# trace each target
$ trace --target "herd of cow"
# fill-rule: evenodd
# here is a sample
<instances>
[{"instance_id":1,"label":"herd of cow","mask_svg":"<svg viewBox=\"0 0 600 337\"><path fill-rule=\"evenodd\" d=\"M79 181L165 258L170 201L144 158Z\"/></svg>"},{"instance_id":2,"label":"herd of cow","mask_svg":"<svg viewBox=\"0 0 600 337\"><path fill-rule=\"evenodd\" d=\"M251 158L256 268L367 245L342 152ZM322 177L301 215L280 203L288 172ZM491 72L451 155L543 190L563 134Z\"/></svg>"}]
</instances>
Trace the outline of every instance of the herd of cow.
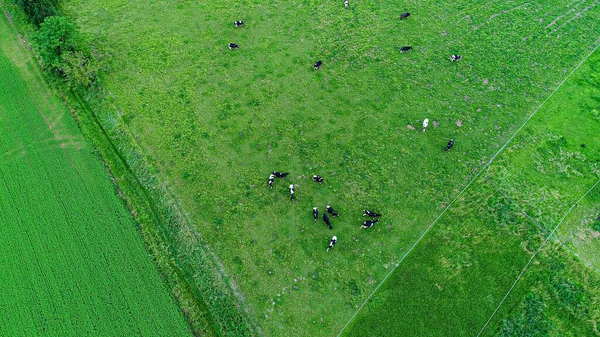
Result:
<instances>
[{"instance_id":1,"label":"herd of cow","mask_svg":"<svg viewBox=\"0 0 600 337\"><path fill-rule=\"evenodd\" d=\"M449 57L452 62L461 60L464 56L454 54ZM318 61L314 63L313 68L314 70L318 70L324 62L322 60L318 60ZM449 151L454 145L454 140L451 138L444 151ZM237 28L244 26L244 21L239 20L234 22L234 27ZM400 15L400 20L406 20L412 13L406 12ZM406 52L412 49L412 46L404 46L400 48L400 53ZM228 47L231 50L235 49L239 49L239 46L235 43L229 43ZM423 123L423 132L425 132L429 121L426 117ZM349 0L344 0L344 7L348 8L349 4ZM294 186L290 185L290 193L292 199L293 197L293 187ZM272 180L270 176L269 180L269 184L272 188Z\"/></svg>"},{"instance_id":2,"label":"herd of cow","mask_svg":"<svg viewBox=\"0 0 600 337\"><path fill-rule=\"evenodd\" d=\"M364 221L361 226L362 229L369 228L379 221L380 214L367 209L365 209L363 216L368 216L374 219L370 220ZM322 218L329 229L333 229L328 213L334 218L340 216L329 203L326 207L326 213L322 213ZM274 171L269 175L268 184L272 190L275 178L284 178L290 173L286 172L282 173L283 172ZM295 197L294 185L290 183L289 188L290 201L293 201ZM312 211L314 221L317 222L319 218L319 212L318 207L314 207ZM322 184L324 180L320 175L312 175L312 181ZM331 240L327 250L328 251L337 243L337 236L334 235Z\"/></svg>"},{"instance_id":3,"label":"herd of cow","mask_svg":"<svg viewBox=\"0 0 600 337\"><path fill-rule=\"evenodd\" d=\"M362 229L371 227L378 222L381 214L365 209L363 216L368 216L372 218L371 220L364 221L361 227ZM322 213L322 218L326 225L331 229L333 229L328 213L333 217L337 217L340 215L328 204L326 207L326 213ZM268 183L270 188L272 189L275 178L285 178L289 173L283 173L276 171L269 175ZM290 200L294 200L295 194L294 185L290 183L289 190ZM337 236L334 235L330 241L327 251L329 251L337 242ZM316 223L319 218L319 212L317 207L313 207L313 217ZM323 64L322 60L319 60L313 64L313 70L318 70ZM323 183L323 178L318 175L313 175L312 180L321 184ZM462 59L461 55L452 54L450 58L451 61L458 61ZM444 151L449 151L454 145L454 140L450 139ZM413 49L412 46L404 46L400 48L400 52L403 53ZM400 20L406 20L412 13L406 12L400 15ZM244 26L244 21L234 21L234 27L237 28ZM230 50L239 49L239 46L235 43L229 43L228 46ZM427 117L423 122L423 132L425 132L429 122ZM347 10L349 6L349 0L344 0L344 6Z\"/></svg>"}]
</instances>

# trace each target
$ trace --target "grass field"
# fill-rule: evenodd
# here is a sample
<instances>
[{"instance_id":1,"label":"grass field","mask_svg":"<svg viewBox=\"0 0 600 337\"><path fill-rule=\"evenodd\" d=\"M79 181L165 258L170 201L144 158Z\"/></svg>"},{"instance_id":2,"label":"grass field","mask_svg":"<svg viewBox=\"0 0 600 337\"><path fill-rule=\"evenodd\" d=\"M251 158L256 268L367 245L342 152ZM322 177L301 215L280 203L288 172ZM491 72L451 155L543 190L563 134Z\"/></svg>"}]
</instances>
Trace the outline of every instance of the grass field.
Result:
<instances>
[{"instance_id":1,"label":"grass field","mask_svg":"<svg viewBox=\"0 0 600 337\"><path fill-rule=\"evenodd\" d=\"M600 150L594 144L600 144L600 121L597 110L600 87L593 76L600 64L600 52L596 51L543 106L508 146L441 219L439 223L371 299L347 331L347 336L382 335L391 334L401 336L440 336L452 331L455 335L476 336L532 256L571 208L600 178ZM534 260L532 266L485 331L484 336L541 336L550 335L573 336L592 336L599 333L597 323L600 318L600 273L586 266L554 240ZM592 190L566 221L576 223L587 218L587 229L579 228L584 234L593 231L589 223L590 214L596 212L600 187ZM589 251L578 247L600 247L600 242L589 237L568 244L576 251L588 257Z\"/></svg>"},{"instance_id":2,"label":"grass field","mask_svg":"<svg viewBox=\"0 0 600 337\"><path fill-rule=\"evenodd\" d=\"M2 134L0 144L0 270L0 336L187 336L192 335L183 315L173 300L145 247L128 212L100 161L79 131L68 111L46 86L30 56L0 7L0 127Z\"/></svg>"},{"instance_id":3,"label":"grass field","mask_svg":"<svg viewBox=\"0 0 600 337\"><path fill-rule=\"evenodd\" d=\"M162 201L175 204L192 229L167 232L176 255L200 288L207 265L195 264L197 254L214 254L226 272L226 282L239 293L236 301L245 324L231 324L227 315L211 312L221 334L248 335L253 330L272 336L328 336L336 334L427 227L534 110L600 41L600 7L597 2L530 1L488 1L355 2L345 11L342 4L311 1L258 3L250 1L192 2L141 1L66 1L65 8L109 59L111 68L102 81L105 99L90 98L89 103L146 185L157 185L168 192ZM496 242L498 252L509 260L492 259L492 267L503 272L490 277L483 265L470 278L487 277L480 291L489 286L492 298L474 298L487 310L475 311L470 320L447 324L463 334L469 322L480 323L529 256L520 246L524 241L536 246L544 232L521 218L509 203L515 224L504 232L507 242ZM481 181L462 200L475 224L485 210L468 207L484 198L494 210L501 195ZM323 210L328 201L343 215L333 221L334 231L312 221L311 208L317 205ZM359 229L365 206L385 214L380 223L369 231ZM269 190L265 181L272 170L290 171L290 176ZM427 264L443 251L420 262L411 256L416 272L434 272ZM472 252L481 262L495 257L491 243L488 250ZM289 203L286 185L295 183L297 200ZM334 233L340 241L328 255L324 249ZM426 134L417 130L425 116L432 121ZM414 317L416 325L433 326L427 316ZM442 150L450 137L456 140L455 148L447 154ZM326 178L322 187L309 181L313 173ZM453 52L465 56L461 62L452 63L447 59ZM407 21L398 22L399 13L406 10L413 14ZM234 30L232 21L244 20L247 26ZM324 63L319 71L312 70L312 64L320 58ZM238 51L227 50L230 41L241 45ZM407 54L398 51L402 45L414 46ZM577 195L582 187L573 187L565 195ZM210 309L216 300L208 297L204 299ZM414 286L429 284L424 280L414 279ZM469 306L471 299L465 297L460 305Z\"/></svg>"}]
</instances>

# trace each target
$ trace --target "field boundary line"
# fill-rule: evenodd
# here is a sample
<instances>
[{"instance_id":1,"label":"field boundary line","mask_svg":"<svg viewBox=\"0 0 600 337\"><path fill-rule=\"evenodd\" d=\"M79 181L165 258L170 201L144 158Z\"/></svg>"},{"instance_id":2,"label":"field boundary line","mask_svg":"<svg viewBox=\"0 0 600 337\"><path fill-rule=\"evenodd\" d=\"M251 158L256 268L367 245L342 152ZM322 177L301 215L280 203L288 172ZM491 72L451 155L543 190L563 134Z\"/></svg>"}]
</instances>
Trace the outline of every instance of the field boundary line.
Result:
<instances>
[{"instance_id":1,"label":"field boundary line","mask_svg":"<svg viewBox=\"0 0 600 337\"><path fill-rule=\"evenodd\" d=\"M590 189L573 204L559 222L550 233L543 242L534 253L529 260L503 298L489 318L476 336L479 337L483 332L493 318L504 302L508 297L529 266L537 255L554 234L559 227L564 221L575 207L579 204L579 202L589 194L600 182L599 179Z\"/></svg>"},{"instance_id":2,"label":"field boundary line","mask_svg":"<svg viewBox=\"0 0 600 337\"><path fill-rule=\"evenodd\" d=\"M373 295L412 251L422 240L425 236L433 227L437 222L454 203L464 192L481 174L484 170L490 166L493 161L506 147L524 127L537 113L544 105L564 84L579 68L600 46L599 44L589 52L565 78L534 111L522 124L510 138L505 143L486 163L461 191L453 199L431 224L426 229L417 240L402 257L398 262L377 286L361 305L337 335L337 337L340 337L341 335L354 319Z\"/></svg>"}]
</instances>

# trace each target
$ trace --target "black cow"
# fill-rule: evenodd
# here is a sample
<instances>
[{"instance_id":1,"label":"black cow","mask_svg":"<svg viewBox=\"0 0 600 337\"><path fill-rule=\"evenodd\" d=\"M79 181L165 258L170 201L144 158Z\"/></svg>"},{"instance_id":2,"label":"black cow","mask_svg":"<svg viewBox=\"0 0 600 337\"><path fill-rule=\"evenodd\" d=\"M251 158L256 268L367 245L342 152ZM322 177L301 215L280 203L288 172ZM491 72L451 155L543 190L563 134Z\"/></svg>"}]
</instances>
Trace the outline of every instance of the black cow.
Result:
<instances>
[{"instance_id":1,"label":"black cow","mask_svg":"<svg viewBox=\"0 0 600 337\"><path fill-rule=\"evenodd\" d=\"M449 151L454 145L454 140L452 139L451 138L447 145L445 149L445 151Z\"/></svg>"},{"instance_id":2,"label":"black cow","mask_svg":"<svg viewBox=\"0 0 600 337\"><path fill-rule=\"evenodd\" d=\"M326 213L325 214L324 212L322 217L324 221L329 228L330 229L332 229L332 227L330 223L330 220Z\"/></svg>"},{"instance_id":3,"label":"black cow","mask_svg":"<svg viewBox=\"0 0 600 337\"><path fill-rule=\"evenodd\" d=\"M271 174L269 177L269 185L271 189L273 188L273 184L275 177L275 175Z\"/></svg>"},{"instance_id":4,"label":"black cow","mask_svg":"<svg viewBox=\"0 0 600 337\"><path fill-rule=\"evenodd\" d=\"M451 58L450 56L451 61L457 61L462 59L463 57L460 55L453 54L452 56L451 54Z\"/></svg>"},{"instance_id":5,"label":"black cow","mask_svg":"<svg viewBox=\"0 0 600 337\"><path fill-rule=\"evenodd\" d=\"M273 175L278 178L282 178L286 177L289 173L287 172L283 173L277 172L279 171L275 171L274 170Z\"/></svg>"},{"instance_id":6,"label":"black cow","mask_svg":"<svg viewBox=\"0 0 600 337\"><path fill-rule=\"evenodd\" d=\"M400 52L402 53L412 49L412 47L410 46L405 46L401 48Z\"/></svg>"},{"instance_id":7,"label":"black cow","mask_svg":"<svg viewBox=\"0 0 600 337\"><path fill-rule=\"evenodd\" d=\"M362 223L361 229L373 227L372 226L379 221L379 219L375 219L373 220L369 220Z\"/></svg>"},{"instance_id":8,"label":"black cow","mask_svg":"<svg viewBox=\"0 0 600 337\"><path fill-rule=\"evenodd\" d=\"M321 184L323 183L323 178L321 176L317 175L313 175L312 178L312 180Z\"/></svg>"},{"instance_id":9,"label":"black cow","mask_svg":"<svg viewBox=\"0 0 600 337\"><path fill-rule=\"evenodd\" d=\"M317 207L314 207L313 210L313 215L315 222L318 220L318 213L319 215Z\"/></svg>"},{"instance_id":10,"label":"black cow","mask_svg":"<svg viewBox=\"0 0 600 337\"><path fill-rule=\"evenodd\" d=\"M412 13L406 12L404 14L403 12L400 16L400 19L403 20L408 18L411 14Z\"/></svg>"},{"instance_id":11,"label":"black cow","mask_svg":"<svg viewBox=\"0 0 600 337\"><path fill-rule=\"evenodd\" d=\"M229 43L228 46L230 50L237 49L240 47L237 44L233 43Z\"/></svg>"},{"instance_id":12,"label":"black cow","mask_svg":"<svg viewBox=\"0 0 600 337\"><path fill-rule=\"evenodd\" d=\"M318 70L322 64L323 62L320 60L316 62L313 67L315 69L313 70Z\"/></svg>"},{"instance_id":13,"label":"black cow","mask_svg":"<svg viewBox=\"0 0 600 337\"><path fill-rule=\"evenodd\" d=\"M294 200L294 185L292 184L290 184L289 188L290 196L290 200Z\"/></svg>"},{"instance_id":14,"label":"black cow","mask_svg":"<svg viewBox=\"0 0 600 337\"><path fill-rule=\"evenodd\" d=\"M381 214L376 213L367 209L365 209L364 212L363 216L378 217L382 216L381 215Z\"/></svg>"},{"instance_id":15,"label":"black cow","mask_svg":"<svg viewBox=\"0 0 600 337\"><path fill-rule=\"evenodd\" d=\"M335 245L337 241L337 237L335 236L333 236L327 249L328 252L334 245Z\"/></svg>"},{"instance_id":16,"label":"black cow","mask_svg":"<svg viewBox=\"0 0 600 337\"><path fill-rule=\"evenodd\" d=\"M337 217L340 215L336 212L335 212L333 208L329 205L327 205L326 208L327 212L331 214L333 217Z\"/></svg>"},{"instance_id":17,"label":"black cow","mask_svg":"<svg viewBox=\"0 0 600 337\"><path fill-rule=\"evenodd\" d=\"M236 28L244 26L244 22L240 20L241 21L235 21L234 23L234 27Z\"/></svg>"}]
</instances>

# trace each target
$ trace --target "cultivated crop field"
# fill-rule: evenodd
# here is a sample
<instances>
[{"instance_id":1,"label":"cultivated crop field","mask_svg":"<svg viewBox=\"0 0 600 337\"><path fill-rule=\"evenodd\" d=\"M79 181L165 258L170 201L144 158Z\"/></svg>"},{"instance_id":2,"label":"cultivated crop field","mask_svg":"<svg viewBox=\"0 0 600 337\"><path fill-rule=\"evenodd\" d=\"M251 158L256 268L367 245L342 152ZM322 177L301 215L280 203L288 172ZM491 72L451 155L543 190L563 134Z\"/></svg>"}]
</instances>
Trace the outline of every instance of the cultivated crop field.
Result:
<instances>
[{"instance_id":1,"label":"cultivated crop field","mask_svg":"<svg viewBox=\"0 0 600 337\"><path fill-rule=\"evenodd\" d=\"M191 336L190 330L148 254L129 214L101 163L82 136L67 110L48 89L24 46L2 12L0 16L0 129L2 133L0 144L0 336Z\"/></svg>"},{"instance_id":2,"label":"cultivated crop field","mask_svg":"<svg viewBox=\"0 0 600 337\"><path fill-rule=\"evenodd\" d=\"M585 265L597 262L598 236L592 228L599 194L593 189L565 219L562 227L541 247L552 230L598 179L598 120L597 81L585 82L590 73L597 74L597 53L591 56L555 94L555 90L600 42L600 3L596 1L351 1L347 10L341 2L295 1L232 1L206 2L166 1L68 0L63 5L111 64L102 81L103 93L87 98L90 106L147 188L168 191L158 202L176 205L186 224L166 232L171 247L202 296L207 266L196 261L209 254L225 272L222 279L230 288L237 314L221 310L221 297L204 297L216 335L330 336L339 334L353 316L344 334L351 336L377 335L470 336L479 333L529 261L533 261L481 334L523 335L531 316L543 322L537 333L597 335L598 306L597 271ZM323 211L328 201L342 215L332 221L333 231L311 217L314 205ZM364 207L383 213L381 221L369 230L360 230ZM274 170L291 172L270 191L266 178ZM355 316L356 312L402 258L402 263ZM338 236L338 244L328 254L325 249L332 235ZM288 184L296 185L296 201L288 201ZM519 133L489 166L490 160L519 129ZM325 177L323 186L309 181L313 173ZM418 129L426 116L431 122L426 134ZM442 151L451 137L456 141L452 151ZM453 53L465 56L459 63L448 60ZM397 20L404 10L413 13L406 21ZM234 20L245 20L245 27L233 29ZM324 61L320 70L311 69L316 60ZM239 50L228 50L227 43L239 44ZM409 45L414 49L400 54L400 47ZM536 111L525 128L519 128ZM414 245L429 227L431 231Z\"/></svg>"}]
</instances>

